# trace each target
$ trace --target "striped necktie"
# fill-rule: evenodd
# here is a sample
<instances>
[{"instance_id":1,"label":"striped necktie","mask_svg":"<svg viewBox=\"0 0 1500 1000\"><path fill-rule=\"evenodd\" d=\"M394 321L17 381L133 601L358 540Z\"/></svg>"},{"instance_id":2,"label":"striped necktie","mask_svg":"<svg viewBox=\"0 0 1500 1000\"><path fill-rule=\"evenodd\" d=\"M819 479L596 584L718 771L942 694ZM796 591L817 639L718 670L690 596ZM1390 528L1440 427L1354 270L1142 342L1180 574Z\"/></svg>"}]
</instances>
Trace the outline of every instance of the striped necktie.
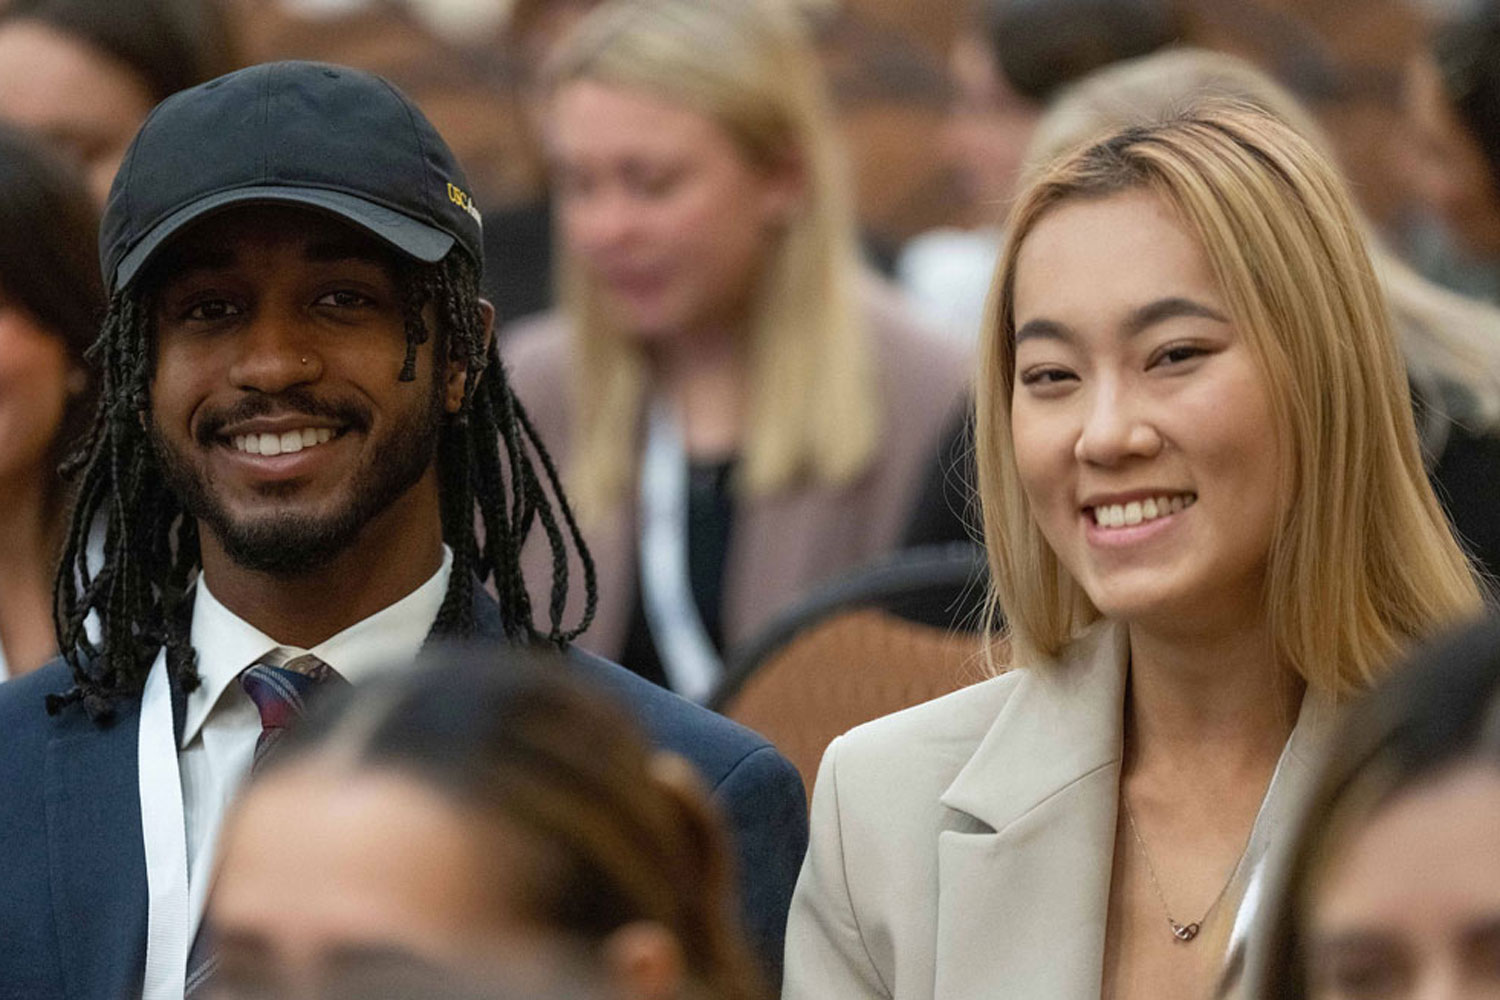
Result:
<instances>
[{"instance_id":1,"label":"striped necktie","mask_svg":"<svg viewBox=\"0 0 1500 1000\"><path fill-rule=\"evenodd\" d=\"M278 647L244 670L239 677L240 685L256 705L261 717L262 731L257 740L252 765L253 774L288 730L305 714L310 700L315 700L318 688L338 686L349 683L327 664L311 654L290 655ZM190 950L184 1000L195 1000L206 995L218 964L217 951L213 944L211 928L200 926Z\"/></svg>"},{"instance_id":2,"label":"striped necktie","mask_svg":"<svg viewBox=\"0 0 1500 1000\"><path fill-rule=\"evenodd\" d=\"M257 771L287 730L303 716L317 689L348 683L327 664L311 654L289 655L279 647L242 671L238 681L258 708L263 729L257 740L251 772Z\"/></svg>"}]
</instances>

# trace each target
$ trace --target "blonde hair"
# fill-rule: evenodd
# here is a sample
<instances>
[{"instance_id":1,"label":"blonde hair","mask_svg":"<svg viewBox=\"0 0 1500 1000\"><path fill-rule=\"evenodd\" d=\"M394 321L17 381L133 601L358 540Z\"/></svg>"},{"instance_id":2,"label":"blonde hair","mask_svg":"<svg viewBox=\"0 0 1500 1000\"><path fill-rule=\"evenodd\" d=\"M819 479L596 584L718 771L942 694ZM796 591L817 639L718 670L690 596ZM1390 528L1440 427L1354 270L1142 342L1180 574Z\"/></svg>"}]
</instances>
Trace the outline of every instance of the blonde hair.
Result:
<instances>
[{"instance_id":1,"label":"blonde hair","mask_svg":"<svg viewBox=\"0 0 1500 1000\"><path fill-rule=\"evenodd\" d=\"M1252 105L1290 126L1331 162L1335 160L1333 143L1295 97L1252 64L1224 53L1184 47L1125 61L1085 77L1059 96L1037 127L1024 159L1023 176L1034 176L1058 155L1100 133L1174 117L1188 104L1205 99L1230 100ZM1374 227L1356 208L1355 217L1390 305L1411 378L1420 396L1419 429L1429 462L1442 452L1450 418L1478 432L1500 432L1500 309L1442 287L1418 274L1382 245Z\"/></svg>"},{"instance_id":2,"label":"blonde hair","mask_svg":"<svg viewBox=\"0 0 1500 1000\"><path fill-rule=\"evenodd\" d=\"M844 483L863 471L874 454L879 431L872 363L856 301L857 251L849 184L816 58L795 8L778 0L616 0L589 14L548 62L547 87L553 93L570 82L585 81L642 92L701 113L728 134L748 162L768 169L791 160L804 176L803 204L780 232L755 296L748 334L749 409L737 485L752 496L772 492L804 476L827 483ZM573 384L576 440L569 471L570 494L585 516L597 516L615 504L636 473L637 437L648 388L644 356L632 339L615 328L578 263L562 254L558 296L573 325L576 349Z\"/></svg>"},{"instance_id":3,"label":"blonde hair","mask_svg":"<svg viewBox=\"0 0 1500 1000\"><path fill-rule=\"evenodd\" d=\"M1039 173L1014 206L992 296L992 317L981 346L976 447L984 526L993 581L992 615L1004 613L1018 662L1054 656L1100 614L1058 561L1037 526L1016 469L1010 419L1014 366L1014 281L1019 249L1040 220L1061 202L1143 189L1165 200L1200 241L1234 322L1266 380L1275 426L1266 430L1280 450L1279 517L1267 561L1266 610L1280 658L1312 687L1335 695L1367 686L1410 640L1477 611L1480 589L1423 472L1403 365L1352 209L1333 168L1287 125L1246 105L1206 105L1177 118L1129 128L1066 156Z\"/></svg>"}]
</instances>

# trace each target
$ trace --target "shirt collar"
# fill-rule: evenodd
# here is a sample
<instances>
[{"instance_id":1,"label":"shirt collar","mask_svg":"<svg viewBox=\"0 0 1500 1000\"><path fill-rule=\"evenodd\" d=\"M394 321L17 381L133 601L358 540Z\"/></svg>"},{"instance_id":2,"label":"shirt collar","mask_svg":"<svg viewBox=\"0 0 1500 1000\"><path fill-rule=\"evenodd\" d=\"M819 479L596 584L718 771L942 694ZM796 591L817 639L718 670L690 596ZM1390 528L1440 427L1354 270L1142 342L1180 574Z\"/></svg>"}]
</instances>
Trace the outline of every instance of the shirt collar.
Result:
<instances>
[{"instance_id":1,"label":"shirt collar","mask_svg":"<svg viewBox=\"0 0 1500 1000\"><path fill-rule=\"evenodd\" d=\"M355 684L384 668L414 659L430 631L445 596L452 569L452 552L445 544L441 566L428 580L402 599L338 633L309 650L283 645L242 619L217 600L201 576L196 583L190 639L196 653L200 686L187 696L181 746L186 747L194 739L225 692L245 668L279 646L295 654L309 652L328 663L345 679Z\"/></svg>"}]
</instances>

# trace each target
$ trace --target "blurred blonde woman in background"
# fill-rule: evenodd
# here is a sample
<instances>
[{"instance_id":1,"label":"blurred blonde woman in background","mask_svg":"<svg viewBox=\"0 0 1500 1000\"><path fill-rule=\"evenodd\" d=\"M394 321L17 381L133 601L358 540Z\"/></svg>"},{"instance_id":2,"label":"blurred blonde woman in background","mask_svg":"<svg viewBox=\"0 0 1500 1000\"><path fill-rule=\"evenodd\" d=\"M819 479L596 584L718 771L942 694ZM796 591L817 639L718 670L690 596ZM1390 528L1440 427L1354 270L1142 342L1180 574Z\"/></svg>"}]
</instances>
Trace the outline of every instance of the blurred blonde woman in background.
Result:
<instances>
[{"instance_id":1,"label":"blurred blonde woman in background","mask_svg":"<svg viewBox=\"0 0 1500 1000\"><path fill-rule=\"evenodd\" d=\"M1245 889L1306 788L1336 700L1371 683L1408 643L1479 609L1481 592L1424 475L1404 367L1349 201L1333 168L1286 125L1251 108L1206 106L1166 121L1126 128L1065 155L1026 186L1009 221L977 378L977 462L995 602L1006 616L1010 667L1004 675L846 733L827 750L814 793L812 841L789 916L785 998L971 998L999 995L1059 1000L1204 998L1214 985Z\"/></svg>"},{"instance_id":2,"label":"blurred blonde woman in background","mask_svg":"<svg viewBox=\"0 0 1500 1000\"><path fill-rule=\"evenodd\" d=\"M1390 307L1413 393L1417 425L1429 474L1462 541L1484 570L1493 576L1500 568L1500 454L1500 308L1452 292L1423 277L1385 248L1368 219L1356 216ZM1276 116L1303 136L1324 156L1333 159L1333 146L1310 115L1289 92L1252 65L1228 54L1185 48L1125 61L1092 74L1059 95L1034 134L1023 172L1034 175L1064 151L1103 132L1167 118L1195 99L1216 98L1245 102Z\"/></svg>"},{"instance_id":3,"label":"blurred blonde woman in background","mask_svg":"<svg viewBox=\"0 0 1500 1000\"><path fill-rule=\"evenodd\" d=\"M850 188L818 66L798 11L778 0L614 0L591 13L553 52L546 73L546 140L554 181L561 311L507 333L502 345L517 391L562 464L600 574L598 616L582 644L695 699L706 698L719 678L721 655L815 583L893 548L946 414L958 401L965 373L963 349L914 327L889 293L863 272L857 255Z\"/></svg>"}]
</instances>

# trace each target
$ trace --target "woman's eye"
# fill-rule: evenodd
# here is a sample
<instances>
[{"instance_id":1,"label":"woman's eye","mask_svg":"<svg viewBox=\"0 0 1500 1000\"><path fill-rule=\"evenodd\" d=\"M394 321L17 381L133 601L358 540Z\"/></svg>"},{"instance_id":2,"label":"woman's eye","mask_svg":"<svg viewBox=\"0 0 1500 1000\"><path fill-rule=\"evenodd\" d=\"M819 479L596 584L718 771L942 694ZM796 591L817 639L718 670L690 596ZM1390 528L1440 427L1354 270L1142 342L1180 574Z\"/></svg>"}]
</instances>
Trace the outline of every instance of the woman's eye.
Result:
<instances>
[{"instance_id":1,"label":"woman's eye","mask_svg":"<svg viewBox=\"0 0 1500 1000\"><path fill-rule=\"evenodd\" d=\"M1206 349L1193 345L1174 345L1161 350L1152 359L1151 366L1163 364L1171 366L1181 364L1202 356L1208 353Z\"/></svg>"},{"instance_id":2,"label":"woman's eye","mask_svg":"<svg viewBox=\"0 0 1500 1000\"><path fill-rule=\"evenodd\" d=\"M1054 367L1039 367L1022 371L1019 376L1020 383L1024 386L1030 386L1045 387L1060 384L1071 380L1075 377L1071 372L1065 369Z\"/></svg>"}]
</instances>

